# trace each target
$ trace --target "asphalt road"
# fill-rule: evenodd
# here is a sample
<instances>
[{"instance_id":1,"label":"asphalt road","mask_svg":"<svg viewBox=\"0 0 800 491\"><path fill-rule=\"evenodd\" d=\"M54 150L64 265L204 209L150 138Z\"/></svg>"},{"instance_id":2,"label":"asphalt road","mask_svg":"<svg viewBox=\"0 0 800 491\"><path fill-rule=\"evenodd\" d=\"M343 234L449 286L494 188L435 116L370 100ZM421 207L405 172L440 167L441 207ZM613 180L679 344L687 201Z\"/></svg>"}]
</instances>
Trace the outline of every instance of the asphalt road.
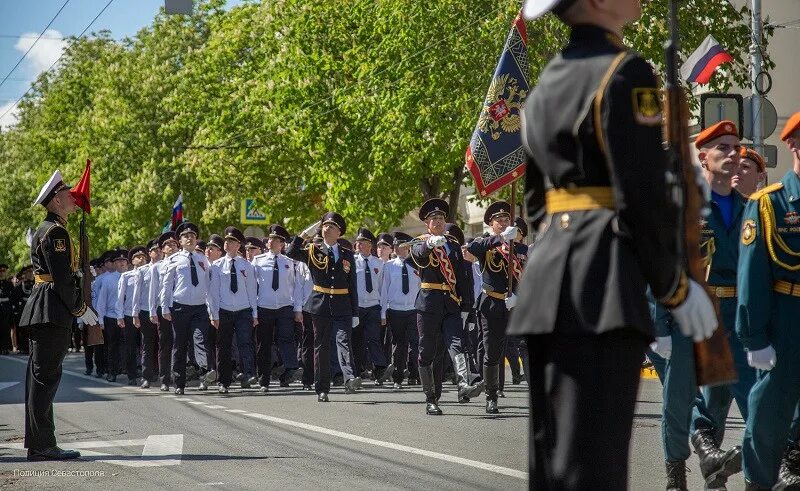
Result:
<instances>
[{"instance_id":1,"label":"asphalt road","mask_svg":"<svg viewBox=\"0 0 800 491\"><path fill-rule=\"evenodd\" d=\"M341 388L333 388L330 404L318 404L314 394L301 391L300 387L272 388L269 394L233 388L227 396L188 387L184 396L126 387L83 375L83 354L69 354L55 406L57 439L63 448L78 448L83 455L80 461L29 463L22 448L25 356L0 356L0 489L138 489L175 488L262 489L444 489L509 490L526 488L528 403L526 385L507 387L506 398L500 400L502 414L492 417L483 413L483 399L467 404L458 404L452 386L446 384L441 417L426 417L419 387L396 393L387 388L368 388L357 394L345 395ZM642 380L632 446L630 489L655 490L664 488L663 456L660 441L660 385L658 380ZM741 440L742 422L737 413L730 418L727 438L729 442ZM690 489L703 489L695 457L690 462ZM744 489L740 474L730 480L729 489Z\"/></svg>"}]
</instances>

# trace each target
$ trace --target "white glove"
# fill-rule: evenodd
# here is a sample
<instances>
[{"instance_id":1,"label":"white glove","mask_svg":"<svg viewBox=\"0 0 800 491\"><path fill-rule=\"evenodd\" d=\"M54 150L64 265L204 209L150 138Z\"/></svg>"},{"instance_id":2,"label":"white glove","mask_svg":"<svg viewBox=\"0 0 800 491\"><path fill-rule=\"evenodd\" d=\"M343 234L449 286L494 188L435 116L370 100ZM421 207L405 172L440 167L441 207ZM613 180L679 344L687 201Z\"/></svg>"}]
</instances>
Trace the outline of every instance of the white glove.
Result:
<instances>
[{"instance_id":1,"label":"white glove","mask_svg":"<svg viewBox=\"0 0 800 491\"><path fill-rule=\"evenodd\" d=\"M82 322L87 326L93 326L98 324L99 320L97 315L91 307L87 307L83 315L80 316L79 319Z\"/></svg>"},{"instance_id":2,"label":"white glove","mask_svg":"<svg viewBox=\"0 0 800 491\"><path fill-rule=\"evenodd\" d=\"M358 326L359 324L359 318L357 317L353 317L352 320L352 326L350 327L354 328Z\"/></svg>"},{"instance_id":3,"label":"white glove","mask_svg":"<svg viewBox=\"0 0 800 491\"><path fill-rule=\"evenodd\" d=\"M445 236L431 235L427 240L427 244L428 248L432 249L436 247L444 246L446 242Z\"/></svg>"},{"instance_id":4,"label":"white glove","mask_svg":"<svg viewBox=\"0 0 800 491\"><path fill-rule=\"evenodd\" d=\"M747 356L748 364L752 367L761 370L770 370L776 366L776 353L774 349L770 344L767 347L760 350L752 351L747 351Z\"/></svg>"},{"instance_id":5,"label":"white glove","mask_svg":"<svg viewBox=\"0 0 800 491\"><path fill-rule=\"evenodd\" d=\"M701 286L693 280L689 279L688 293L684 302L670 311L679 325L681 331L685 336L690 337L696 342L702 341L711 337L717 326L716 312L708 295Z\"/></svg>"},{"instance_id":6,"label":"white glove","mask_svg":"<svg viewBox=\"0 0 800 491\"><path fill-rule=\"evenodd\" d=\"M316 230L320 225L320 221L318 221L313 223L308 227L301 232L300 236L304 238L309 238L313 237L314 233Z\"/></svg>"},{"instance_id":7,"label":"white glove","mask_svg":"<svg viewBox=\"0 0 800 491\"><path fill-rule=\"evenodd\" d=\"M671 336L665 336L663 337L656 337L656 341L650 344L651 350L663 358L667 360L671 359L672 344L672 340Z\"/></svg>"},{"instance_id":8,"label":"white glove","mask_svg":"<svg viewBox=\"0 0 800 491\"><path fill-rule=\"evenodd\" d=\"M517 297L513 292L510 296L505 299L505 303L507 310L511 310L512 309L516 306L517 302Z\"/></svg>"},{"instance_id":9,"label":"white glove","mask_svg":"<svg viewBox=\"0 0 800 491\"><path fill-rule=\"evenodd\" d=\"M518 233L518 228L514 226L509 226L500 234L504 242L509 242L516 238Z\"/></svg>"}]
</instances>

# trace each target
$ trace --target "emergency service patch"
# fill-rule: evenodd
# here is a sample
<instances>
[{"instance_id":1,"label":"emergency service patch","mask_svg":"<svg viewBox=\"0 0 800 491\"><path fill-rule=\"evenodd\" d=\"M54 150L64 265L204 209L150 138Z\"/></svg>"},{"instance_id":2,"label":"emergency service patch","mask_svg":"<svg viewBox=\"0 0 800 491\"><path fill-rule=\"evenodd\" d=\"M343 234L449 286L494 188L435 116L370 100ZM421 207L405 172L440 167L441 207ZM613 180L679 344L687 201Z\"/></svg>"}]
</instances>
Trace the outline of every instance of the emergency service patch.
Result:
<instances>
[{"instance_id":1,"label":"emergency service patch","mask_svg":"<svg viewBox=\"0 0 800 491\"><path fill-rule=\"evenodd\" d=\"M662 123L661 95L659 90L655 88L634 88L632 94L632 98L634 117L638 124L649 126L656 126Z\"/></svg>"},{"instance_id":2,"label":"emergency service patch","mask_svg":"<svg viewBox=\"0 0 800 491\"><path fill-rule=\"evenodd\" d=\"M749 219L744 221L741 236L742 244L747 245L751 244L755 240L756 234L756 225L754 220Z\"/></svg>"}]
</instances>

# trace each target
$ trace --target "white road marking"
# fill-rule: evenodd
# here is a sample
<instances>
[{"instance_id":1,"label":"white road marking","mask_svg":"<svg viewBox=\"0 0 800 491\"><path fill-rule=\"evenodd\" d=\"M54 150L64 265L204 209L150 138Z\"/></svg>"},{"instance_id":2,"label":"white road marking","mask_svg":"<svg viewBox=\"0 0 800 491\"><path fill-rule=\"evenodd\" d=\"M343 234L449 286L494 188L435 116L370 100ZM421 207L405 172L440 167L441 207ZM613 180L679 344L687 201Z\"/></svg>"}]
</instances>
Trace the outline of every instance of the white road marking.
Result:
<instances>
[{"instance_id":1,"label":"white road marking","mask_svg":"<svg viewBox=\"0 0 800 491\"><path fill-rule=\"evenodd\" d=\"M217 410L222 409L228 409L224 406L218 405L207 405L209 406L204 406L208 409L213 409Z\"/></svg>"},{"instance_id":2,"label":"white road marking","mask_svg":"<svg viewBox=\"0 0 800 491\"><path fill-rule=\"evenodd\" d=\"M189 398L177 398L174 400L178 401L185 402L193 401L193 399Z\"/></svg>"},{"instance_id":3,"label":"white road marking","mask_svg":"<svg viewBox=\"0 0 800 491\"><path fill-rule=\"evenodd\" d=\"M195 401L191 400L187 402L190 404L197 405L205 405L208 403L201 401ZM178 400L180 400L179 398Z\"/></svg>"},{"instance_id":4,"label":"white road marking","mask_svg":"<svg viewBox=\"0 0 800 491\"><path fill-rule=\"evenodd\" d=\"M226 409L225 411L227 412L241 414L249 412L244 410L238 409Z\"/></svg>"}]
</instances>

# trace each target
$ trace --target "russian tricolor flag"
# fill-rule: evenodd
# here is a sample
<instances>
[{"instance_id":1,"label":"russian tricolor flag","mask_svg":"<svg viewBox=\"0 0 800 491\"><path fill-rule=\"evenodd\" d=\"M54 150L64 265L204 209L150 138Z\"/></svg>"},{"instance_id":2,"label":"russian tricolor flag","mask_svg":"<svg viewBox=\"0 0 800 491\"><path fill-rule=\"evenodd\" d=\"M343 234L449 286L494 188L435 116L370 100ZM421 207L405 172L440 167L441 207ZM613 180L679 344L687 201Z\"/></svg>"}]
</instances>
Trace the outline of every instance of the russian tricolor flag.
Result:
<instances>
[{"instance_id":1,"label":"russian tricolor flag","mask_svg":"<svg viewBox=\"0 0 800 491\"><path fill-rule=\"evenodd\" d=\"M710 80L717 67L725 63L731 62L733 59L716 40L712 35L708 35L700 45L688 58L681 68L681 73L683 77L687 82L701 84L707 84Z\"/></svg>"},{"instance_id":2,"label":"russian tricolor flag","mask_svg":"<svg viewBox=\"0 0 800 491\"><path fill-rule=\"evenodd\" d=\"M173 206L172 213L172 230L175 230L179 224L183 222L183 197L181 192Z\"/></svg>"}]
</instances>

